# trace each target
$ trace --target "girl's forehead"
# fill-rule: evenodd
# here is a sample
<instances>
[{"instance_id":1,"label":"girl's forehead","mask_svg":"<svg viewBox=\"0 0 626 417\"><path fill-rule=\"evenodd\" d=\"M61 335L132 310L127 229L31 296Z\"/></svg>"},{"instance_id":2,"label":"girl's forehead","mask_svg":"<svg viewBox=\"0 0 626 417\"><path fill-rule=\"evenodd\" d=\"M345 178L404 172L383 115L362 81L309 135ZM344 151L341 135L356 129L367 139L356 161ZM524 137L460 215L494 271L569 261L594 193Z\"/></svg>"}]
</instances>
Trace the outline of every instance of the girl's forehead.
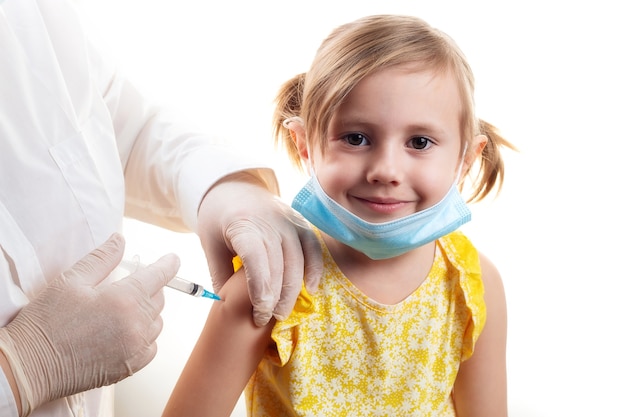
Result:
<instances>
[{"instance_id":1,"label":"girl's forehead","mask_svg":"<svg viewBox=\"0 0 626 417\"><path fill-rule=\"evenodd\" d=\"M370 74L359 81L345 98L338 108L339 112L348 109L379 112L386 117L394 117L392 109L403 114L414 114L416 118L422 115L431 117L440 114L455 115L454 119L458 122L462 101L456 78L449 72L439 72L427 69L415 70L415 68L401 66L403 67L391 67ZM390 111L385 111L387 107Z\"/></svg>"},{"instance_id":2,"label":"girl's forehead","mask_svg":"<svg viewBox=\"0 0 626 417\"><path fill-rule=\"evenodd\" d=\"M421 63L406 63L377 69L357 80L353 81L347 93L336 96L332 101L336 102L326 109L331 113L348 103L356 96L363 98L364 90L370 95L382 97L386 94L388 89L393 89L399 79L412 80L410 85L419 89L413 88L406 92L404 87L395 92L400 95L414 93L419 100L419 90L426 91L435 88L446 94L451 104L460 106L461 104L465 105L463 97L463 89L458 78L451 69L429 67ZM377 85L382 88L371 88Z\"/></svg>"},{"instance_id":3,"label":"girl's forehead","mask_svg":"<svg viewBox=\"0 0 626 417\"><path fill-rule=\"evenodd\" d=\"M457 77L455 77L450 69L444 68L435 68L422 63L417 63L411 62L377 69L369 73L355 83L354 88L365 81L372 78L395 78L405 76L417 76L422 80L426 82L438 82L449 83L456 86L457 84Z\"/></svg>"}]
</instances>

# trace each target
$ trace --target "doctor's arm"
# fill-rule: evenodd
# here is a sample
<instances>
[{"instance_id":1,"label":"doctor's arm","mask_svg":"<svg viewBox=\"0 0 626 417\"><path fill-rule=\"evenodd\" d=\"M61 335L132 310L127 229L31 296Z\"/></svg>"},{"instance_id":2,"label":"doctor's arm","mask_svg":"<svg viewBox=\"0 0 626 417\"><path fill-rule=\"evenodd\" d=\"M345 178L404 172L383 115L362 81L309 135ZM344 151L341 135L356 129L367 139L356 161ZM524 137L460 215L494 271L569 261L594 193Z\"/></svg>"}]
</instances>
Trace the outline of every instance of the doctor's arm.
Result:
<instances>
[{"instance_id":1,"label":"doctor's arm","mask_svg":"<svg viewBox=\"0 0 626 417\"><path fill-rule=\"evenodd\" d=\"M126 189L126 216L174 230L196 232L199 237L206 255L215 291L219 290L232 273L231 260L235 254L242 259L252 302L254 318L257 325L266 324L272 316L283 318L291 311L301 287L302 277L306 277L308 289L315 290L321 274L321 249L308 225L292 209L277 198L278 186L273 171L264 164L231 148L211 142L206 135L195 132L166 114L164 110L150 105L133 85L102 62L97 62L98 56L94 54L94 68L98 68L101 88L112 118L125 175Z\"/></svg>"}]
</instances>

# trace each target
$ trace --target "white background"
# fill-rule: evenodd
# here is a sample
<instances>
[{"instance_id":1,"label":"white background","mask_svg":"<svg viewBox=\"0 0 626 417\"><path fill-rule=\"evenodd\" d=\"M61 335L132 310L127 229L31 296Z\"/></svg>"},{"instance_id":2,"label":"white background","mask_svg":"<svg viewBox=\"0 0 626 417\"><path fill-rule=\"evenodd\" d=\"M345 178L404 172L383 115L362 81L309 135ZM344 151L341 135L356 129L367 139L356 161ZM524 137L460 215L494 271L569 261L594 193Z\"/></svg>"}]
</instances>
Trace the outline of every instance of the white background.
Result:
<instances>
[{"instance_id":1,"label":"white background","mask_svg":"<svg viewBox=\"0 0 626 417\"><path fill-rule=\"evenodd\" d=\"M525 2L467 1L250 1L206 2L195 0L77 0L90 31L106 51L149 97L163 103L215 137L238 142L243 150L264 153L275 165L287 202L303 183L282 152L274 150L270 137L270 119L273 97L281 83L297 73L306 71L320 41L337 25L368 14L397 13L417 15L451 35L466 53L477 78L476 100L480 117L498 126L522 152L506 154L506 180L500 197L473 206L474 220L463 230L499 266L507 292L509 312L508 356L510 417L568 416L626 416L623 406L625 364L623 359L624 301L625 218L624 189L624 122L626 118L625 45L626 31L618 1L529 1ZM158 416L205 320L210 302L166 290L165 328L159 340L159 355L149 366L118 386L118 417ZM206 265L195 235L171 233L129 221L126 225L127 251L150 263L163 253L174 251L183 259L180 275L211 287ZM240 405L234 415L244 415Z\"/></svg>"}]
</instances>

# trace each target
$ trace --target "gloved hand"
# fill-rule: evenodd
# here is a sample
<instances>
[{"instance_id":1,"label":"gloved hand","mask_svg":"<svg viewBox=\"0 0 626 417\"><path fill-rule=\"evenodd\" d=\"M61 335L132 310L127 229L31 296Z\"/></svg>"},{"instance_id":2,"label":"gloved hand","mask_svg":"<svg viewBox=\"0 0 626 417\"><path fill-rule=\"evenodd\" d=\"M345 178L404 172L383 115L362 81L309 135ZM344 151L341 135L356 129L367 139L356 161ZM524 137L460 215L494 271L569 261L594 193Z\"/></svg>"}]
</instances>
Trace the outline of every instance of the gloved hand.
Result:
<instances>
[{"instance_id":1,"label":"gloved hand","mask_svg":"<svg viewBox=\"0 0 626 417\"><path fill-rule=\"evenodd\" d=\"M161 312L164 304L163 287L177 272L180 260L174 255L167 255L151 265L119 281L99 284L120 262L124 249L124 238L115 233L110 239L52 282L35 300L22 309L12 322L0 330L0 348L7 358L18 386L23 416L27 415L40 405L55 399L117 382L141 369L153 359L156 353L156 339L162 328Z\"/></svg>"},{"instance_id":2,"label":"gloved hand","mask_svg":"<svg viewBox=\"0 0 626 417\"><path fill-rule=\"evenodd\" d=\"M259 326L266 325L273 316L280 320L286 318L292 310L304 279L308 290L314 293L319 283L322 267L321 249L313 232L303 218L283 202L250 174L241 173L215 185L204 198L199 211L198 232L208 263L214 290L218 291L233 273L232 257L237 254L243 262L253 309L254 322Z\"/></svg>"}]
</instances>

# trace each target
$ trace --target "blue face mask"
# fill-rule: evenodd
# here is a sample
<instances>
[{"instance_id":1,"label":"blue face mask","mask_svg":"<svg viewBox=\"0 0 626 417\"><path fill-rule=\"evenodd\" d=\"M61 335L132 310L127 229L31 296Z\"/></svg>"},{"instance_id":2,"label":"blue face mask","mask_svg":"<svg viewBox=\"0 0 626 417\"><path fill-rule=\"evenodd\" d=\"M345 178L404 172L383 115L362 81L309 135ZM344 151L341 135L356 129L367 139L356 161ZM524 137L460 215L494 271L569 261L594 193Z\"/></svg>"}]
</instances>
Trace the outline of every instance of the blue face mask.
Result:
<instances>
[{"instance_id":1,"label":"blue face mask","mask_svg":"<svg viewBox=\"0 0 626 417\"><path fill-rule=\"evenodd\" d=\"M293 200L292 207L318 228L333 238L363 253L372 259L385 259L395 257L435 240L453 231L471 219L471 214L459 192L455 181L443 199L432 207L402 218L382 223L373 223L365 221L353 214L333 200L324 192L316 177L314 174Z\"/></svg>"}]
</instances>

